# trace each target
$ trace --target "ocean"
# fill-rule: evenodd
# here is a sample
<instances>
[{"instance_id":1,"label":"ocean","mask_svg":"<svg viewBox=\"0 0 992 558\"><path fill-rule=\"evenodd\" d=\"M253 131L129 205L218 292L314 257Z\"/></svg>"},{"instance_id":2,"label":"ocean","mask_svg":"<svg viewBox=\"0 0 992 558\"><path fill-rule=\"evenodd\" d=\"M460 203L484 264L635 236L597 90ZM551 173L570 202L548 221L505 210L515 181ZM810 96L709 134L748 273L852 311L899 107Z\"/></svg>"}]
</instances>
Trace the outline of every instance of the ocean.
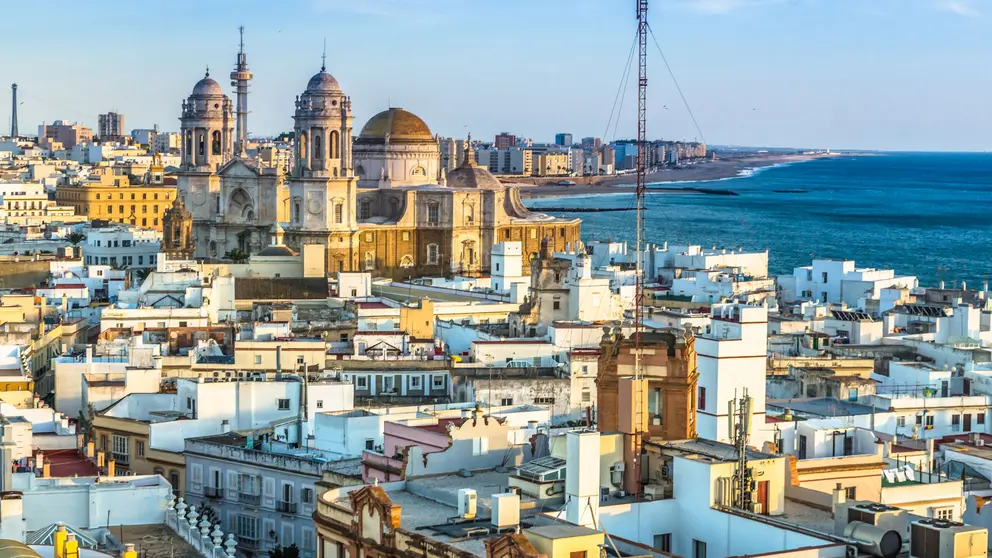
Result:
<instances>
[{"instance_id":1,"label":"ocean","mask_svg":"<svg viewBox=\"0 0 992 558\"><path fill-rule=\"evenodd\" d=\"M794 267L808 265L812 258L854 259L859 267L893 269L899 274L917 275L922 285L967 281L972 288L978 288L992 270L992 154L972 153L885 153L859 156L842 156L756 169L747 176L688 184L696 187L734 190L739 196L658 193L647 195L646 232L648 241L757 250L769 249L769 273L774 276L791 272ZM584 241L614 239L635 243L634 195L625 193L525 200L526 205L538 211L542 207L631 208L618 212L555 214L581 217ZM774 190L807 190L807 193L778 193Z\"/></svg>"}]
</instances>

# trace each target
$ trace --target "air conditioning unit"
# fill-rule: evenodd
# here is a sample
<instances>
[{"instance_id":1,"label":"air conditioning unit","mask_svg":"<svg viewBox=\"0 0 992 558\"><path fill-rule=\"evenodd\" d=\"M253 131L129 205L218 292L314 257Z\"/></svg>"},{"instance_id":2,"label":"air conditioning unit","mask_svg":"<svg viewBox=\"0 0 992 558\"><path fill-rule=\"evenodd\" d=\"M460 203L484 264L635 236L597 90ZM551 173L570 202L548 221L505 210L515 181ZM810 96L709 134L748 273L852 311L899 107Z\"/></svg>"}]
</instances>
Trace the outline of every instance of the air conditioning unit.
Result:
<instances>
[{"instance_id":1,"label":"air conditioning unit","mask_svg":"<svg viewBox=\"0 0 992 558\"><path fill-rule=\"evenodd\" d=\"M462 488L458 490L458 516L467 520L475 519L477 511L477 494L475 490Z\"/></svg>"},{"instance_id":2,"label":"air conditioning unit","mask_svg":"<svg viewBox=\"0 0 992 558\"><path fill-rule=\"evenodd\" d=\"M835 535L842 536L850 523L855 521L876 527L884 531L895 531L903 535L908 531L909 518L906 510L874 502L852 500L837 505L834 510L835 530Z\"/></svg>"},{"instance_id":3,"label":"air conditioning unit","mask_svg":"<svg viewBox=\"0 0 992 558\"><path fill-rule=\"evenodd\" d=\"M940 519L927 519L911 523L910 533L910 558L983 558L987 555L988 535L988 529Z\"/></svg>"},{"instance_id":4,"label":"air conditioning unit","mask_svg":"<svg viewBox=\"0 0 992 558\"><path fill-rule=\"evenodd\" d=\"M500 494L494 494L491 499L492 513L491 521L492 525L498 529L503 529L518 526L520 521L520 496L515 494L504 493Z\"/></svg>"}]
</instances>

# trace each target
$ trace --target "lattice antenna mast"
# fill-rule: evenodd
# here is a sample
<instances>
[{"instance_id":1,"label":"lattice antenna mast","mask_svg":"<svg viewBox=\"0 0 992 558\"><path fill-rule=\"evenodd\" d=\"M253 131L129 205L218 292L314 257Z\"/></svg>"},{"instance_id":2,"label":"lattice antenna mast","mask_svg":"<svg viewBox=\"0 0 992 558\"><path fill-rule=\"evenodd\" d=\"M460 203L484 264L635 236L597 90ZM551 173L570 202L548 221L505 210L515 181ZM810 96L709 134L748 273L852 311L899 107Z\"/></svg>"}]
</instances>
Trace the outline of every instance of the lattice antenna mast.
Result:
<instances>
[{"instance_id":1,"label":"lattice antenna mast","mask_svg":"<svg viewBox=\"0 0 992 558\"><path fill-rule=\"evenodd\" d=\"M638 29L639 56L638 61L638 89L636 177L636 228L635 273L634 326L635 348L634 353L635 401L634 470L635 478L639 481L641 477L642 428L645 410L643 404L644 395L643 391L644 375L642 353L643 322L644 258L645 233L644 228L644 213L646 186L646 111L647 85L647 42L649 30L647 18L648 0L635 0Z\"/></svg>"},{"instance_id":2,"label":"lattice antenna mast","mask_svg":"<svg viewBox=\"0 0 992 558\"><path fill-rule=\"evenodd\" d=\"M747 511L753 511L754 497L753 499L754 484L752 470L748 465L747 446L751 432L752 401L745 388L742 397L729 401L728 417L730 437L733 441L737 455L733 480L733 500L732 505L736 508Z\"/></svg>"}]
</instances>

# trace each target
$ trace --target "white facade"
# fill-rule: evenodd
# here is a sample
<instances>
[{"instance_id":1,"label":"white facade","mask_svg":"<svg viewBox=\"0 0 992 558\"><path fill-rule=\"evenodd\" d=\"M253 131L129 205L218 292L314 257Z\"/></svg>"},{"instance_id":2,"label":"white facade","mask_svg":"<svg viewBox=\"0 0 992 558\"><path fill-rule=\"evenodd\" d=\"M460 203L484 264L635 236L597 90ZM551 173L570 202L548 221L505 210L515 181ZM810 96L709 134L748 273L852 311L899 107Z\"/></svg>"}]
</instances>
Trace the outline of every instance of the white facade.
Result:
<instances>
[{"instance_id":1,"label":"white facade","mask_svg":"<svg viewBox=\"0 0 992 558\"><path fill-rule=\"evenodd\" d=\"M738 304L713 304L709 331L697 335L695 343L699 376L697 399L697 431L700 437L720 441L729 440L728 423L733 418L728 416L728 406L731 401L742 396L745 389L752 400L752 413L755 429L751 437L753 445L760 447L762 442L772 440L772 432L764 430L765 420L767 338L767 308Z\"/></svg>"},{"instance_id":2,"label":"white facade","mask_svg":"<svg viewBox=\"0 0 992 558\"><path fill-rule=\"evenodd\" d=\"M524 292L530 281L529 277L524 277L522 271L522 243L518 241L505 241L494 245L491 254L491 286L494 291L502 293L513 293L517 284L516 290Z\"/></svg>"},{"instance_id":3,"label":"white facade","mask_svg":"<svg viewBox=\"0 0 992 558\"><path fill-rule=\"evenodd\" d=\"M111 226L100 228L90 228L87 232L86 243L83 248L84 262L89 265L125 266L129 269L146 268L156 268L157 256L161 248L161 233L155 230L138 228L121 224Z\"/></svg>"},{"instance_id":4,"label":"white facade","mask_svg":"<svg viewBox=\"0 0 992 558\"><path fill-rule=\"evenodd\" d=\"M779 276L778 280L784 302L792 302L798 300L816 300L837 304L844 303L851 307L857 307L865 298L880 299L883 289L900 288L916 288L919 280L914 276L897 276L893 270L881 270L870 268L857 268L853 260L838 260L814 259L812 265L795 268L792 275Z\"/></svg>"},{"instance_id":5,"label":"white facade","mask_svg":"<svg viewBox=\"0 0 992 558\"><path fill-rule=\"evenodd\" d=\"M934 397L915 396L911 394L870 395L860 398L859 403L890 411L884 414L876 413L873 419L874 429L884 433L910 437L915 431L920 439L936 439L948 435L969 432L989 433L989 421L990 395L962 396Z\"/></svg>"},{"instance_id":6,"label":"white facade","mask_svg":"<svg viewBox=\"0 0 992 558\"><path fill-rule=\"evenodd\" d=\"M104 477L38 478L32 473L14 473L12 489L22 491L23 513L27 531L40 529L56 522L62 522L75 528L90 529L101 527L162 524L165 520L165 510L172 491L171 485L159 475Z\"/></svg>"}]
</instances>

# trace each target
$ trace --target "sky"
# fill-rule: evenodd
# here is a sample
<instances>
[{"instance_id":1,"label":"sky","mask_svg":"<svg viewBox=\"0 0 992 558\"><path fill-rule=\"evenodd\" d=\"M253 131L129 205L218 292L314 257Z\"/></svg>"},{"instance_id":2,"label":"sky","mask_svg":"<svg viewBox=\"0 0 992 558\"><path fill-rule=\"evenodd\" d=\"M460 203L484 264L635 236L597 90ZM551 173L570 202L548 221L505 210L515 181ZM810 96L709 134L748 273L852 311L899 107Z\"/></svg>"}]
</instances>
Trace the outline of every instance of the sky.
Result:
<instances>
[{"instance_id":1,"label":"sky","mask_svg":"<svg viewBox=\"0 0 992 558\"><path fill-rule=\"evenodd\" d=\"M98 113L115 110L124 114L126 127L178 131L180 105L207 67L233 98L227 77L236 59L239 25L244 25L249 66L255 75L249 100L249 133L257 137L292 130L293 101L320 66L323 41L327 41L327 66L353 101L356 132L370 116L393 105L417 113L440 135L487 139L503 131L549 143L558 131L613 140L636 136L636 75L622 81L636 28L633 0L184 0L114 1L49 0L5 5L5 55L0 63L0 84L18 83L20 133L34 133L38 124L64 118L96 127ZM992 0L651 0L649 24L699 126L695 126L653 41L649 39L648 138L704 140L711 144L936 151L987 150L992 144ZM9 126L9 97L5 97L3 124Z\"/></svg>"}]
</instances>

